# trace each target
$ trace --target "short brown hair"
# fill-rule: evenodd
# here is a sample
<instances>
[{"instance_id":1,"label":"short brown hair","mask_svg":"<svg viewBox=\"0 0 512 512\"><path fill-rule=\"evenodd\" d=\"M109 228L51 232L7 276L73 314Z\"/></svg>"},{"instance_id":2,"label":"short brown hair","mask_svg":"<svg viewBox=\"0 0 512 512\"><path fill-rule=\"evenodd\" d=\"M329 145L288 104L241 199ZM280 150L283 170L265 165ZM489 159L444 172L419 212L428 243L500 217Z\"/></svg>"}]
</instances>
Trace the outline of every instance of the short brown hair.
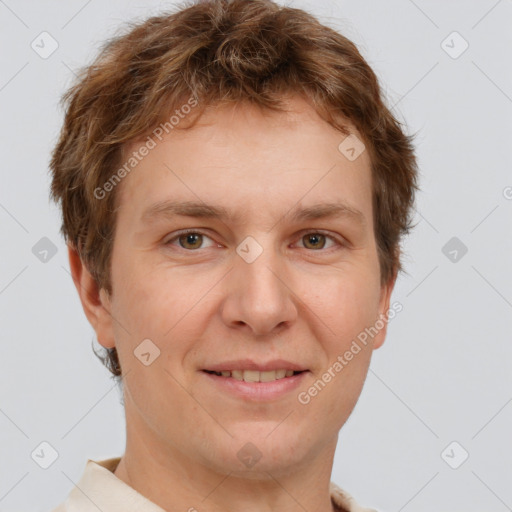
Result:
<instances>
[{"instance_id":1,"label":"short brown hair","mask_svg":"<svg viewBox=\"0 0 512 512\"><path fill-rule=\"evenodd\" d=\"M77 80L61 98L66 107L64 123L50 163L52 175L51 196L62 208L63 220L61 232L69 245L76 249L99 286L112 293L110 266L115 227L117 188L99 199L96 191L104 186L123 162L123 152L129 143L140 139L193 96L198 101L197 119L207 106L243 101L276 111L285 110L282 99L289 94L298 94L308 101L322 118L346 135L350 133L342 119L350 120L363 138L371 159L374 228L379 259L382 284L386 283L402 269L399 246L401 236L409 232L418 174L411 135L406 135L397 120L383 102L377 77L351 41L302 10L278 5L271 0L207 0L186 4L174 12L168 12L128 26L128 31L107 41L94 62L81 70ZM116 349L108 349L103 362L116 377L122 375Z\"/></svg>"}]
</instances>

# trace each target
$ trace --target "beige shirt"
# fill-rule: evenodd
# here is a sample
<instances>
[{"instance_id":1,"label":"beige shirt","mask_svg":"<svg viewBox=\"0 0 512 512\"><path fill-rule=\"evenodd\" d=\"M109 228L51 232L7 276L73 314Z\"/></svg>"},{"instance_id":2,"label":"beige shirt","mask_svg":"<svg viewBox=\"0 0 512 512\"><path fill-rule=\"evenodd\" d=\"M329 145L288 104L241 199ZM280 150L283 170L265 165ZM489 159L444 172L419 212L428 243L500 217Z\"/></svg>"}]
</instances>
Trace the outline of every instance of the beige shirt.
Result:
<instances>
[{"instance_id":1,"label":"beige shirt","mask_svg":"<svg viewBox=\"0 0 512 512\"><path fill-rule=\"evenodd\" d=\"M52 512L114 512L165 512L162 508L152 502L116 476L113 472L120 461L120 457L100 461L88 460L83 474L76 486L71 490L66 500L56 508ZM372 509L364 508L358 505L349 494L331 482L330 486L332 503L335 509L340 512L377 512Z\"/></svg>"}]
</instances>

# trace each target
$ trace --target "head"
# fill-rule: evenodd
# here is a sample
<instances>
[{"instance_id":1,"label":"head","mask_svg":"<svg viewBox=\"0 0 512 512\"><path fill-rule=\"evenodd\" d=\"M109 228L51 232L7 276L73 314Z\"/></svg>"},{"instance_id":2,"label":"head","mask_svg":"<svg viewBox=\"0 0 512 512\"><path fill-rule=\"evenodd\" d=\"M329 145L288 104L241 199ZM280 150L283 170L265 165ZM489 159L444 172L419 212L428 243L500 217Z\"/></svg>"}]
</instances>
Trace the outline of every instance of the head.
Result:
<instances>
[{"instance_id":1,"label":"head","mask_svg":"<svg viewBox=\"0 0 512 512\"><path fill-rule=\"evenodd\" d=\"M173 13L150 18L106 43L96 61L84 70L62 100L67 104L64 125L51 159L52 198L60 203L63 214L62 232L68 244L72 274L86 314L107 354L102 360L116 378L123 379L133 418L177 446L187 446L197 459L214 464L252 438L262 453L280 455L283 463L306 458L336 436L360 396L372 353L385 339L391 292L401 265L400 239L411 229L411 211L417 186L417 171L412 142L383 101L377 78L352 42L301 10L280 6L269 0L221 0L194 3ZM304 369L297 391L266 403L220 394L208 371L232 359L270 360L285 359ZM290 411L295 419L267 435ZM318 414L330 415L326 423L319 427ZM197 426L193 440L187 435L192 424ZM372 328L364 343L353 343ZM338 359L351 350L351 358Z\"/></svg>"}]
</instances>

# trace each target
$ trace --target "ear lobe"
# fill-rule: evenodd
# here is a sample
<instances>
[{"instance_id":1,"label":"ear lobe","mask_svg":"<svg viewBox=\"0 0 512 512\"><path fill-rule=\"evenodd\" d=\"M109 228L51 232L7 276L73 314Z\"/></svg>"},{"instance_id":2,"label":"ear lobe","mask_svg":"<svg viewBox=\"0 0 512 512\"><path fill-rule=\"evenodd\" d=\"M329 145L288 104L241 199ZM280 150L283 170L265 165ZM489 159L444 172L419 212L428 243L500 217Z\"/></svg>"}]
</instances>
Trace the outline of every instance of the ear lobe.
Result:
<instances>
[{"instance_id":1,"label":"ear lobe","mask_svg":"<svg viewBox=\"0 0 512 512\"><path fill-rule=\"evenodd\" d=\"M112 317L110 311L111 306L108 294L104 289L100 289L95 280L85 265L81 260L77 250L68 243L68 256L72 278L78 293L85 314L89 322L94 329L96 333L99 343L106 348L113 348L115 343L112 326Z\"/></svg>"},{"instance_id":2,"label":"ear lobe","mask_svg":"<svg viewBox=\"0 0 512 512\"><path fill-rule=\"evenodd\" d=\"M379 305L379 316L377 320L381 319L382 322L384 322L384 326L379 331L374 340L373 347L374 350L380 348L383 344L385 340L387 332L388 318L387 312L389 311L390 305L390 301L391 295L395 285L397 277L397 272L395 272L388 282L381 287L381 293Z\"/></svg>"}]
</instances>

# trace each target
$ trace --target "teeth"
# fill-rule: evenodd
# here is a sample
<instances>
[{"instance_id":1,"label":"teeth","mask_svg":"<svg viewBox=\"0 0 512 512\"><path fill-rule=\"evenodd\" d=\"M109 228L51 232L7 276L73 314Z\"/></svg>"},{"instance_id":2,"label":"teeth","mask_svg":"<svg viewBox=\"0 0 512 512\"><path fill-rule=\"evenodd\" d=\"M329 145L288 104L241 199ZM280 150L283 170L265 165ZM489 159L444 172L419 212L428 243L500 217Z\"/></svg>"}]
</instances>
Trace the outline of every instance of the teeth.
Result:
<instances>
[{"instance_id":1,"label":"teeth","mask_svg":"<svg viewBox=\"0 0 512 512\"><path fill-rule=\"evenodd\" d=\"M234 371L230 372L232 377L237 380L244 380L243 377L243 371L237 370L232 370Z\"/></svg>"},{"instance_id":2,"label":"teeth","mask_svg":"<svg viewBox=\"0 0 512 512\"><path fill-rule=\"evenodd\" d=\"M215 372L216 375L226 377L231 377L240 381L242 380L246 382L269 382L287 377L293 376L294 372L293 370L280 369L275 371L267 371L239 370Z\"/></svg>"},{"instance_id":3,"label":"teeth","mask_svg":"<svg viewBox=\"0 0 512 512\"><path fill-rule=\"evenodd\" d=\"M260 380L260 371L246 370L244 371L243 372L243 380L246 382L259 382Z\"/></svg>"},{"instance_id":4,"label":"teeth","mask_svg":"<svg viewBox=\"0 0 512 512\"><path fill-rule=\"evenodd\" d=\"M276 371L263 371L261 372L256 372L254 373L259 373L259 379L257 379L261 382L269 382L275 380L276 380Z\"/></svg>"},{"instance_id":5,"label":"teeth","mask_svg":"<svg viewBox=\"0 0 512 512\"><path fill-rule=\"evenodd\" d=\"M285 377L286 371L285 369L281 370L278 370L274 373L276 373L276 379L281 379Z\"/></svg>"}]
</instances>

